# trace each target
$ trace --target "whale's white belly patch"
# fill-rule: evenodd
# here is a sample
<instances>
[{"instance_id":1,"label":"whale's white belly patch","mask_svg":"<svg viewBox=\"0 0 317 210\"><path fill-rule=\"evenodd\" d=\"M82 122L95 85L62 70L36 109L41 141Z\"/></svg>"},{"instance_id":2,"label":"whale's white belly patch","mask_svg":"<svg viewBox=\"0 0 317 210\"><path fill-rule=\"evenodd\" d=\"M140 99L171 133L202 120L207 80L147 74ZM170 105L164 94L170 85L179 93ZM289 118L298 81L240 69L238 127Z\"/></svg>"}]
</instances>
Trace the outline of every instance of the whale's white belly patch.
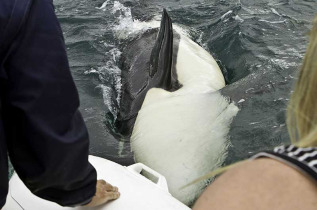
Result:
<instances>
[{"instance_id":1,"label":"whale's white belly patch","mask_svg":"<svg viewBox=\"0 0 317 210\"><path fill-rule=\"evenodd\" d=\"M211 55L207 51L191 40L185 36L180 34L179 48L178 48L176 68L179 82L184 86L182 91L195 92L206 92L219 90L225 86L225 81L222 73L217 63Z\"/></svg>"}]
</instances>

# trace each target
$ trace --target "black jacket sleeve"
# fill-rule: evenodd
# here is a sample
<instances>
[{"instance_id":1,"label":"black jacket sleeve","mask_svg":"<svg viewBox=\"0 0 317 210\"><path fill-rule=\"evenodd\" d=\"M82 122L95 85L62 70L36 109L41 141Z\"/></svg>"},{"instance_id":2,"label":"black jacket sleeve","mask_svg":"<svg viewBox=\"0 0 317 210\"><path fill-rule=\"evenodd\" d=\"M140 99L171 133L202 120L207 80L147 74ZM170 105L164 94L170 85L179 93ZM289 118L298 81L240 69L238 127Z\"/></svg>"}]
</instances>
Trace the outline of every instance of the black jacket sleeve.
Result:
<instances>
[{"instance_id":1,"label":"black jacket sleeve","mask_svg":"<svg viewBox=\"0 0 317 210\"><path fill-rule=\"evenodd\" d=\"M78 94L70 72L61 28L55 15L52 0L23 0L30 2L28 11L24 16L21 28L6 53L5 58L2 63L2 69L7 77L1 85L2 105L4 127L9 155L16 172L29 189L37 196L57 203L63 206L70 206L82 204L92 198L96 190L96 171L88 161L89 140L87 130L81 115L78 110L79 104ZM0 0L4 2L13 0Z\"/></svg>"}]
</instances>

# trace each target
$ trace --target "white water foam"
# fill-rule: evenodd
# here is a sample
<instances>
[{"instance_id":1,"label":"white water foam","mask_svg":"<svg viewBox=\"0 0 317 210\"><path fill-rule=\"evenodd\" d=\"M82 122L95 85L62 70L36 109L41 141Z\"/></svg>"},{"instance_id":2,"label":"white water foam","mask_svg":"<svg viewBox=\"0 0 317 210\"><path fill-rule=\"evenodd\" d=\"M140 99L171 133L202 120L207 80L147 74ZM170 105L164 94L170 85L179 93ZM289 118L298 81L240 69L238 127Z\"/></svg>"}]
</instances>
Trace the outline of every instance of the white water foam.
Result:
<instances>
[{"instance_id":1,"label":"white water foam","mask_svg":"<svg viewBox=\"0 0 317 210\"><path fill-rule=\"evenodd\" d=\"M225 13L225 14L221 16L221 20L223 20L228 16L232 14L233 12L234 11L230 10L229 11Z\"/></svg>"},{"instance_id":2,"label":"white water foam","mask_svg":"<svg viewBox=\"0 0 317 210\"><path fill-rule=\"evenodd\" d=\"M241 22L241 23L244 22L244 18L243 20L239 15L237 15L233 17L235 20Z\"/></svg>"},{"instance_id":3,"label":"white water foam","mask_svg":"<svg viewBox=\"0 0 317 210\"><path fill-rule=\"evenodd\" d=\"M161 14L155 16L152 20L148 21L141 21L132 17L131 8L127 7L126 7L118 1L113 1L113 4L111 4L110 0L106 0L100 8L113 14L117 16L117 23L113 25L112 29L116 37L120 40L124 40L135 37L149 29L155 28L159 28L160 26L161 18ZM182 31L183 34L188 35L188 30L184 29L184 27L173 25L174 29L178 29L178 31Z\"/></svg>"},{"instance_id":4,"label":"white water foam","mask_svg":"<svg viewBox=\"0 0 317 210\"><path fill-rule=\"evenodd\" d=\"M101 84L96 88L100 88L102 91L104 102L111 114L116 118L118 113L118 108L120 107L121 85L121 70L117 65L121 55L120 51L114 44L110 44L105 41L103 44L109 50L105 55L107 61L105 65L85 72L87 74L98 74ZM98 8L106 12L111 12L116 18L115 22L111 29L118 40L124 40L133 37L142 32L150 28L155 27L159 27L159 21L146 22L142 22L137 20L133 20L130 8L126 7L118 1L107 0Z\"/></svg>"},{"instance_id":5,"label":"white water foam","mask_svg":"<svg viewBox=\"0 0 317 210\"><path fill-rule=\"evenodd\" d=\"M130 8L126 7L118 1L114 1L113 6L111 10L112 14L119 14L118 18L118 22L119 24L114 26L113 30L117 38L122 40L123 39L127 39L131 37L135 37L138 34L152 28L156 28L160 26L160 21L154 19L154 20L147 22L140 21L136 19L133 19L132 15L131 10Z\"/></svg>"},{"instance_id":6,"label":"white water foam","mask_svg":"<svg viewBox=\"0 0 317 210\"><path fill-rule=\"evenodd\" d=\"M276 9L272 8L271 9L272 13L273 13L281 17L282 15L277 12Z\"/></svg>"},{"instance_id":7,"label":"white water foam","mask_svg":"<svg viewBox=\"0 0 317 210\"><path fill-rule=\"evenodd\" d=\"M101 9L105 11L108 4L110 0L106 0L102 5L102 6L98 8L96 9Z\"/></svg>"},{"instance_id":8,"label":"white water foam","mask_svg":"<svg viewBox=\"0 0 317 210\"><path fill-rule=\"evenodd\" d=\"M119 59L121 55L121 51L117 48L113 48L106 53L106 57L110 58L112 58L107 61L105 65L97 68L98 69L92 68L88 71L85 72L85 74L97 74L101 83L97 88L100 88L102 91L104 103L115 118L116 118L118 111L118 107L120 106L121 84L121 71L119 67L117 65L118 59Z\"/></svg>"},{"instance_id":9,"label":"white water foam","mask_svg":"<svg viewBox=\"0 0 317 210\"><path fill-rule=\"evenodd\" d=\"M120 105L121 89L121 70L118 66L118 62L121 56L121 52L114 44L110 44L104 41L104 45L108 51L105 55L107 61L105 65L85 72L87 74L98 74L101 84L96 88L100 88L102 92L104 103L108 109L114 117L114 121L116 119ZM106 12L111 12L116 18L115 24L112 26L112 30L115 36L118 40L124 40L134 36L152 27L159 27L159 21L146 22L142 22L137 20L133 20L130 8L126 7L118 1L106 0L101 7L97 8L102 10Z\"/></svg>"},{"instance_id":10,"label":"white water foam","mask_svg":"<svg viewBox=\"0 0 317 210\"><path fill-rule=\"evenodd\" d=\"M277 24L286 23L286 20L276 21L270 21L262 19L259 19L260 22L264 22L273 24Z\"/></svg>"}]
</instances>

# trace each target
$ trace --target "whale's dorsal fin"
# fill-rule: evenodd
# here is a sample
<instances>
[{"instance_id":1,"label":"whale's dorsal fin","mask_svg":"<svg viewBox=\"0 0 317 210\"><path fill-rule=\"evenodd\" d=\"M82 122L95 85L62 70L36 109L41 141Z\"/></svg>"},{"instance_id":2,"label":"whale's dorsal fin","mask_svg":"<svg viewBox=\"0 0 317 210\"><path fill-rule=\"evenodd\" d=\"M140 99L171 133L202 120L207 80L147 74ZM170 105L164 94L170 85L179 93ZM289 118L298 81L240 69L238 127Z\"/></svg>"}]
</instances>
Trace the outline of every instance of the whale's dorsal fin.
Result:
<instances>
[{"instance_id":1,"label":"whale's dorsal fin","mask_svg":"<svg viewBox=\"0 0 317 210\"><path fill-rule=\"evenodd\" d=\"M149 73L150 77L153 77L156 73L158 71L159 65L163 65L161 67L166 71L170 72L171 70L172 61L173 41L173 33L172 22L165 8L163 11L160 28L154 47L151 53L150 64L150 68Z\"/></svg>"},{"instance_id":2,"label":"whale's dorsal fin","mask_svg":"<svg viewBox=\"0 0 317 210\"><path fill-rule=\"evenodd\" d=\"M129 136L132 132L136 117L142 105L148 91L153 88L158 88L170 91L175 91L181 87L177 79L177 75L176 68L172 68L172 63L177 61L173 55L176 51L173 44L173 34L172 22L165 9L163 11L160 29L156 29L149 30L125 47L122 57L123 61L122 66L123 71L121 75L122 81L120 104L120 110L116 122L116 127L117 131L125 136Z\"/></svg>"}]
</instances>

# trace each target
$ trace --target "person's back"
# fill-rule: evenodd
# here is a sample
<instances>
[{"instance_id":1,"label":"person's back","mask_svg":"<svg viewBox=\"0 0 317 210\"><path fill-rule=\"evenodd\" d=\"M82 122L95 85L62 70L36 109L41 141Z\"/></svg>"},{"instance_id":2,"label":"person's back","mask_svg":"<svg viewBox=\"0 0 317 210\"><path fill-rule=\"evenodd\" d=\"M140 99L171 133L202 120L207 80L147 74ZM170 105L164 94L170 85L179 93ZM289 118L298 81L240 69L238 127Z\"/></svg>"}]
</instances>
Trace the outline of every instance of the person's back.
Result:
<instances>
[{"instance_id":1,"label":"person's back","mask_svg":"<svg viewBox=\"0 0 317 210\"><path fill-rule=\"evenodd\" d=\"M316 181L311 179L310 177L287 165L275 160L266 158L243 162L222 175L204 192L194 206L193 210L226 210L230 209L241 210L268 210L296 210L300 209L311 210L315 210L317 205L317 188Z\"/></svg>"}]
</instances>

